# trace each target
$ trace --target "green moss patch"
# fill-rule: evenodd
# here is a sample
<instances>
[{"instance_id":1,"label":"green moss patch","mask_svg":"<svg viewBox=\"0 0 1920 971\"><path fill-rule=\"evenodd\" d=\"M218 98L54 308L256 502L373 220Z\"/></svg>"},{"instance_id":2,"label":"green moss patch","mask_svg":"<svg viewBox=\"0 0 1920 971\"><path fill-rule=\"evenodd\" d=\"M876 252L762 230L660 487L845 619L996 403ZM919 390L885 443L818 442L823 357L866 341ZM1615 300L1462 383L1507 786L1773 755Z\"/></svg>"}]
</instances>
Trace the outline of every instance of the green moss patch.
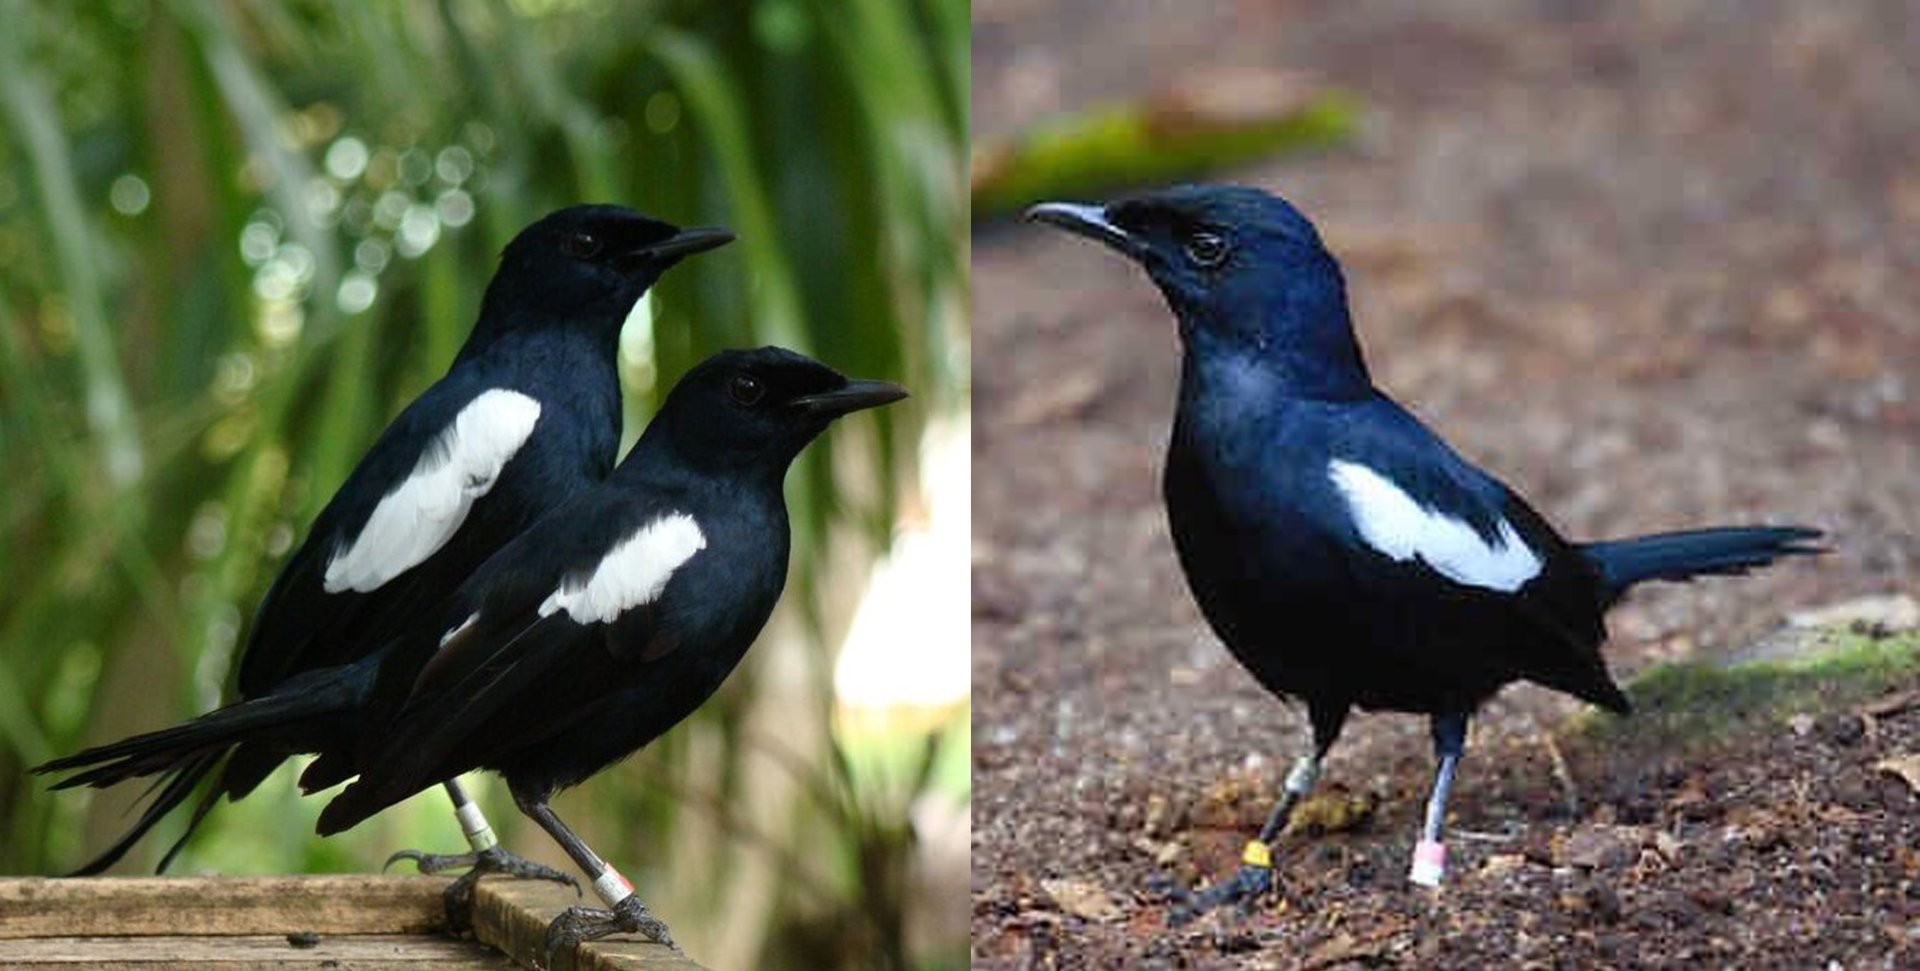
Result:
<instances>
[{"instance_id":1,"label":"green moss patch","mask_svg":"<svg viewBox=\"0 0 1920 971\"><path fill-rule=\"evenodd\" d=\"M1842 710L1920 678L1920 632L1888 634L1848 629L1794 630L1780 634L1806 640L1793 646L1790 658L1726 665L1691 661L1656 665L1640 673L1625 688L1635 708L1632 716L1621 718L1589 711L1573 718L1567 729L1572 738L1645 751L1688 751L1752 731L1775 728L1795 714L1819 715Z\"/></svg>"}]
</instances>

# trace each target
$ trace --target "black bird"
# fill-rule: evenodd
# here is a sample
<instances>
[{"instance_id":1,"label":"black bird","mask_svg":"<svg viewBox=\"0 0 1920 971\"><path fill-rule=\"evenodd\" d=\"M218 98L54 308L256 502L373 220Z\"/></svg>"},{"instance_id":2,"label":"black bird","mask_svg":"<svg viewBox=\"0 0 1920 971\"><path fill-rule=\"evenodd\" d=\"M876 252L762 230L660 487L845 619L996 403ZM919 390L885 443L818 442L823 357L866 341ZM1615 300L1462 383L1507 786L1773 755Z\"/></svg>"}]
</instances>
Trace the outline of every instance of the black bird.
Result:
<instances>
[{"instance_id":1,"label":"black bird","mask_svg":"<svg viewBox=\"0 0 1920 971\"><path fill-rule=\"evenodd\" d=\"M1309 221L1281 198L1247 187L1186 186L1125 198L1104 206L1047 203L1029 209L1028 217L1098 240L1142 265L1176 315L1184 351L1178 403L1163 481L1171 531L1191 591L1215 633L1270 692L1306 701L1313 735L1312 752L1294 763L1279 803L1233 877L1197 897L1197 909L1255 897L1273 885L1270 843L1284 827L1293 805L1310 790L1352 707L1429 714L1439 767L1409 878L1436 887L1445 871L1441 826L1470 715L1505 683L1528 679L1624 715L1630 706L1602 661L1603 613L1637 582L1740 573L1786 555L1816 552L1817 530L1796 527L1719 528L1586 544L1568 543L1516 493L1466 460L1372 383L1352 328L1341 270Z\"/></svg>"},{"instance_id":2,"label":"black bird","mask_svg":"<svg viewBox=\"0 0 1920 971\"><path fill-rule=\"evenodd\" d=\"M548 951L625 929L671 944L665 926L651 915L622 876L587 847L548 807L549 797L633 753L692 713L719 687L764 626L785 584L790 528L781 485L792 459L838 416L903 399L905 390L884 381L850 381L832 369L794 352L771 348L720 353L697 366L677 384L638 442L612 475L553 510L489 559L408 634L432 655L404 695L376 700L356 763L360 777L323 809L317 831L339 833L413 793L478 768L503 774L519 808L554 837L587 875L610 910L572 908L554 922Z\"/></svg>"},{"instance_id":3,"label":"black bird","mask_svg":"<svg viewBox=\"0 0 1920 971\"><path fill-rule=\"evenodd\" d=\"M35 768L37 772L86 769L54 787L103 786L137 776L163 775L148 807L126 835L76 873L94 874L108 867L216 769L221 772L192 815L188 835L222 795L241 799L291 754L346 751L356 742L376 671L406 682L432 654L379 650L419 617L436 609L483 561L538 518L613 470L622 415L616 365L618 334L633 305L664 272L687 256L723 245L734 237L722 228L680 228L616 206L590 205L557 210L521 232L505 249L473 330L448 372L395 418L327 504L258 607L239 669L237 702L185 724L94 748ZM449 896L450 909L483 870L569 880L561 873L519 860L500 850L479 810L450 777L445 783L474 853L463 857L429 857L409 851L427 869L475 867ZM184 834L159 863L162 871L188 838ZM352 679L333 675L351 664Z\"/></svg>"}]
</instances>

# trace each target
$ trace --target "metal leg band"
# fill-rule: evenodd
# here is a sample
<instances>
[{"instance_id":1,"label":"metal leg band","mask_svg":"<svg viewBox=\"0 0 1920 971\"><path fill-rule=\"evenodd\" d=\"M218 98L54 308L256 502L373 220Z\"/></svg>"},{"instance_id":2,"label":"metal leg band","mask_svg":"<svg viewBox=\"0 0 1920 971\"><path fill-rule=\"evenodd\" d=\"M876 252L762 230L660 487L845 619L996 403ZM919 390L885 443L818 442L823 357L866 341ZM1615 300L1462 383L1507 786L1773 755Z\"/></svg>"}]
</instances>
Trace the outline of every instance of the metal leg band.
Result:
<instances>
[{"instance_id":1,"label":"metal leg band","mask_svg":"<svg viewBox=\"0 0 1920 971\"><path fill-rule=\"evenodd\" d=\"M593 887L596 893L606 904L609 908L615 907L622 901L634 893L631 883L612 867L608 866L593 879Z\"/></svg>"}]
</instances>

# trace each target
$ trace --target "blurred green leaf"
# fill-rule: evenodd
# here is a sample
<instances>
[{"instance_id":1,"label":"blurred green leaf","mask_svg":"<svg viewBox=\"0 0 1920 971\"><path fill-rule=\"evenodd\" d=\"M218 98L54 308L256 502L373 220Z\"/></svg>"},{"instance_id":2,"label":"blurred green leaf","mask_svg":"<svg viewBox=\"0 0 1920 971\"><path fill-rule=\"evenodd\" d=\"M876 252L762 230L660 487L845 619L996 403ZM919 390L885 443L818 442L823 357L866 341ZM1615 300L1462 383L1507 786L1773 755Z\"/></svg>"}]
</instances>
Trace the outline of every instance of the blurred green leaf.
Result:
<instances>
[{"instance_id":1,"label":"blurred green leaf","mask_svg":"<svg viewBox=\"0 0 1920 971\"><path fill-rule=\"evenodd\" d=\"M1337 91L1303 93L1284 80L1227 78L1214 82L1191 82L1186 87L1142 100L1094 109L975 147L972 159L973 218L990 219L1015 213L1037 202L1058 199L1095 199L1123 189L1190 179L1284 153L1337 147L1355 136L1361 105L1355 96Z\"/></svg>"}]
</instances>

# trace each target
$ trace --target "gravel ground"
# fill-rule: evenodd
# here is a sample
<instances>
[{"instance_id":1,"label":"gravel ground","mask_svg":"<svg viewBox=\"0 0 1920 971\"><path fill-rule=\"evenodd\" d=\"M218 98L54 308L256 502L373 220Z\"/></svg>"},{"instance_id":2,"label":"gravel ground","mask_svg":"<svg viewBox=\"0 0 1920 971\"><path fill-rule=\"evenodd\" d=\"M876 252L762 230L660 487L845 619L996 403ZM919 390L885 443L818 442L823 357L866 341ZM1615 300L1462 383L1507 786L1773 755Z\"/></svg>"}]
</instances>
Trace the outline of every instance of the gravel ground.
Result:
<instances>
[{"instance_id":1,"label":"gravel ground","mask_svg":"<svg viewBox=\"0 0 1920 971\"><path fill-rule=\"evenodd\" d=\"M1830 529L1835 555L1746 578L1648 590L1612 614L1611 665L1624 676L1657 660L1716 657L1752 645L1795 610L1920 587L1920 63L1920 16L1911 3L1655 2L1637 3L1227 3L977 0L975 7L975 133L1005 132L1057 112L1189 80L1194 71L1261 67L1361 93L1371 106L1360 145L1232 175L1285 193L1314 218L1346 265L1361 337L1381 383L1576 539L1750 520L1811 522ZM1263 693L1207 634L1176 570L1157 491L1177 367L1174 329L1156 293L1135 270L1091 244L1024 227L997 225L975 234L975 967L1408 967L1561 966L1920 967L1920 799L1876 763L1920 750L1920 713L1893 714L1861 733L1857 699L1836 697L1790 731L1773 718L1690 752L1590 742L1564 726L1576 705L1531 686L1508 689L1479 719L1453 804L1455 881L1440 897L1406 891L1400 880L1431 770L1423 722L1401 715L1354 718L1324 778L1362 812L1322 838L1288 837L1278 855L1286 886L1275 908L1171 931L1144 886L1154 873L1223 875L1305 737L1302 715ZM1577 807L1553 773L1548 741L1564 749Z\"/></svg>"}]
</instances>

